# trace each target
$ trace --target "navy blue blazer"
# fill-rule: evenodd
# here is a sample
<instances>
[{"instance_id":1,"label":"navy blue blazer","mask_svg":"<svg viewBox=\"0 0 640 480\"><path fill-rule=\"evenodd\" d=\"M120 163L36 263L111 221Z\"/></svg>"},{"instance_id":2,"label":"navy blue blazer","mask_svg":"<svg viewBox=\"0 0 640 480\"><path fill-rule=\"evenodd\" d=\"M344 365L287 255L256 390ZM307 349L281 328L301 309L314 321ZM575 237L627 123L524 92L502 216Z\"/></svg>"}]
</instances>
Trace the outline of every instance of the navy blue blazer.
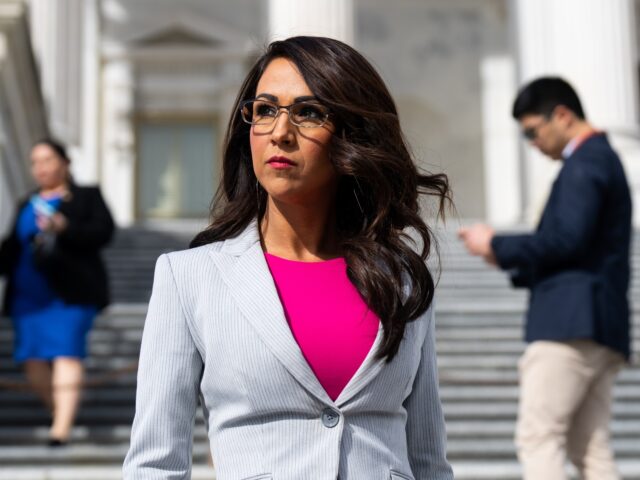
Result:
<instances>
[{"instance_id":1,"label":"navy blue blazer","mask_svg":"<svg viewBox=\"0 0 640 480\"><path fill-rule=\"evenodd\" d=\"M629 305L627 297L630 275L630 249L632 208L629 188L621 162L604 134L598 134L589 138L566 159L554 183L540 222L535 233L518 235L495 235L491 245L499 266L510 272L514 286L530 288L531 292L525 330L525 341L552 340L591 339L623 354L628 359L630 355Z\"/></svg>"}]
</instances>

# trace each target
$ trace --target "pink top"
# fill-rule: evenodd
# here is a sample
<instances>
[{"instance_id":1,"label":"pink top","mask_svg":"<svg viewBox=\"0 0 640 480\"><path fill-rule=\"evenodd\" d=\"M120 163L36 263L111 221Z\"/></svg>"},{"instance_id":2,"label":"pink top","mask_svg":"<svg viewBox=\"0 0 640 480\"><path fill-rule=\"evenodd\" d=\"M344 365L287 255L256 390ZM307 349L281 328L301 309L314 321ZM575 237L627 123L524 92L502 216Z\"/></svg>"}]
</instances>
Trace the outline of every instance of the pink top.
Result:
<instances>
[{"instance_id":1,"label":"pink top","mask_svg":"<svg viewBox=\"0 0 640 480\"><path fill-rule=\"evenodd\" d=\"M275 282L290 328L304 356L321 384L332 400L336 399L360 366L369 352L377 335L379 319L366 305L356 288L349 280L346 272L347 266L344 258L340 258L318 262L305 262L288 260L265 253L265 257Z\"/></svg>"}]
</instances>

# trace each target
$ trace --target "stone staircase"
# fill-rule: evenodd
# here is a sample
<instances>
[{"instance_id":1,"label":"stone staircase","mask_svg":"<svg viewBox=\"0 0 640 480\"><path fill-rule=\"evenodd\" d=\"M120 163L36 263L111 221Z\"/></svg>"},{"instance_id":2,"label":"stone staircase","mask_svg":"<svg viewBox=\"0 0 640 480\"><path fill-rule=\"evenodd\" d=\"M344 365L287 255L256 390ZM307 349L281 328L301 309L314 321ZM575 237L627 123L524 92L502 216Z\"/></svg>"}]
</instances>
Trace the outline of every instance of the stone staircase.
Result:
<instances>
[{"instance_id":1,"label":"stone staircase","mask_svg":"<svg viewBox=\"0 0 640 480\"><path fill-rule=\"evenodd\" d=\"M140 227L122 231L105 255L112 275L114 304L98 318L90 339L91 356L87 360L88 384L70 446L60 449L46 448L48 416L31 392L19 389L24 379L11 358L12 333L7 319L0 320L0 480L109 480L121 478L120 466L127 449L135 397L135 369L155 260L161 252L185 248L196 229L185 227L162 230ZM437 293L437 330L441 392L446 417L449 440L449 456L459 480L515 480L521 477L512 441L518 396L516 362L525 345L521 342L522 318L526 302L526 292L512 290L503 274L466 255L453 236L447 234L442 237L442 270ZM616 387L613 430L616 453L624 480L640 480L640 369L635 366L622 372ZM208 464L208 447L202 417L199 411L195 433L193 479L214 479L213 469ZM635 349L640 351L640 336L635 329ZM631 298L638 298L640 283L636 282ZM640 326L640 311L635 310L635 326ZM640 266L640 256L635 256L635 272Z\"/></svg>"}]
</instances>

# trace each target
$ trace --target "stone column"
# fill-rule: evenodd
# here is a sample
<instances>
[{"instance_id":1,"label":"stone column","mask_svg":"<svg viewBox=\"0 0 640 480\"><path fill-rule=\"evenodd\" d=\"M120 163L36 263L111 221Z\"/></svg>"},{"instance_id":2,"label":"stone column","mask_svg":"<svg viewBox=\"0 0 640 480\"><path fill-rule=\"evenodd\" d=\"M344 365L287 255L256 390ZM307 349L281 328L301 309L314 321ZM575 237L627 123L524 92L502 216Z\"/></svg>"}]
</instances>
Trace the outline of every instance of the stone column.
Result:
<instances>
[{"instance_id":1,"label":"stone column","mask_svg":"<svg viewBox=\"0 0 640 480\"><path fill-rule=\"evenodd\" d=\"M47 106L50 127L52 134L71 146L80 144L82 115L82 68L84 0L29 0L31 35L36 58L40 67L40 77L43 92Z\"/></svg>"},{"instance_id":2,"label":"stone column","mask_svg":"<svg viewBox=\"0 0 640 480\"><path fill-rule=\"evenodd\" d=\"M103 93L102 102L102 158L101 167L102 189L118 224L124 226L132 224L134 220L135 190L135 163L133 118L134 114L134 81L133 68L129 60L110 60L105 64L102 74Z\"/></svg>"},{"instance_id":3,"label":"stone column","mask_svg":"<svg viewBox=\"0 0 640 480\"><path fill-rule=\"evenodd\" d=\"M100 182L99 165L99 135L100 87L100 47L99 43L100 27L98 4L98 0L84 0L82 67L82 82L83 86L82 97L82 124L80 128L81 144L80 154L82 158L82 170L76 172L79 181L90 183L96 183Z\"/></svg>"},{"instance_id":4,"label":"stone column","mask_svg":"<svg viewBox=\"0 0 640 480\"><path fill-rule=\"evenodd\" d=\"M484 160L486 212L487 220L495 226L508 226L520 221L522 209L521 192L522 185L519 158L518 134L516 124L509 115L515 92L515 71L513 58L507 55L501 56L496 55L483 58L481 64L483 131L483 156Z\"/></svg>"},{"instance_id":5,"label":"stone column","mask_svg":"<svg viewBox=\"0 0 640 480\"><path fill-rule=\"evenodd\" d=\"M635 205L640 205L640 131L638 123L638 60L636 52L634 0L517 0L517 28L519 44L520 82L524 83L542 75L559 75L568 80L576 89L580 96L588 118L595 126L608 132L612 142L622 157L631 184L634 191ZM528 201L529 213L533 214L546 196L550 180L555 172L551 164L528 151L526 160L529 189ZM635 223L640 226L640 209L635 208Z\"/></svg>"},{"instance_id":6,"label":"stone column","mask_svg":"<svg viewBox=\"0 0 640 480\"><path fill-rule=\"evenodd\" d=\"M352 45L354 34L353 0L322 0L312 1L290 0L269 0L269 41L286 38L297 35L313 35L331 37Z\"/></svg>"},{"instance_id":7,"label":"stone column","mask_svg":"<svg viewBox=\"0 0 640 480\"><path fill-rule=\"evenodd\" d=\"M44 104L42 97L29 36L28 12L23 1L16 0L5 0L0 3L0 238L13 219L15 203L31 190L34 185L29 170L29 158L31 147L36 140L43 137L47 131Z\"/></svg>"}]
</instances>

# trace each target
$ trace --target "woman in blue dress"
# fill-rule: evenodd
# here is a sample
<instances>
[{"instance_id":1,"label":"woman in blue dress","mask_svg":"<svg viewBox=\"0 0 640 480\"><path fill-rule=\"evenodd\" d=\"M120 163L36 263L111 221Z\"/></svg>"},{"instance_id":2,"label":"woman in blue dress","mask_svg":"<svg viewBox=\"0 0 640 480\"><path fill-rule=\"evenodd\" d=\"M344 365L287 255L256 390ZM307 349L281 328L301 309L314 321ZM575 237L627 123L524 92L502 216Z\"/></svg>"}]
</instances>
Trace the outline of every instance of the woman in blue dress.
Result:
<instances>
[{"instance_id":1,"label":"woman in blue dress","mask_svg":"<svg viewBox=\"0 0 640 480\"><path fill-rule=\"evenodd\" d=\"M113 221L97 187L78 187L72 180L69 169L69 160L63 146L55 141L47 139L37 143L31 150L31 172L38 189L19 205L14 225L9 235L0 248L0 274L8 276L4 312L11 317L15 332L14 359L23 365L29 383L52 414L52 423L49 434L49 445L54 446L64 445L68 440L79 403L84 371L82 360L86 355L86 338L96 315L108 302L107 275L98 251L111 239L114 228Z\"/></svg>"}]
</instances>

